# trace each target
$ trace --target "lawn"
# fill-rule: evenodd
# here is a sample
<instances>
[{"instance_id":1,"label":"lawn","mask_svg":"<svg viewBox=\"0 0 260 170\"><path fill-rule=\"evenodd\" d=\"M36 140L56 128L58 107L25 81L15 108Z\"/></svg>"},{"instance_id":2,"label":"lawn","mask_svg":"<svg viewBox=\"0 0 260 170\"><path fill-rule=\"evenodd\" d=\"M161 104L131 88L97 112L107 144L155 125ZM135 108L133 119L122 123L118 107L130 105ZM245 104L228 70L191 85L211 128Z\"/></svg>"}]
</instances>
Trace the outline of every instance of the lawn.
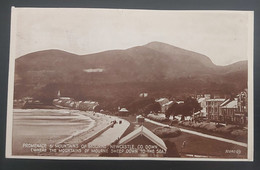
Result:
<instances>
[{"instance_id":1,"label":"lawn","mask_svg":"<svg viewBox=\"0 0 260 170\"><path fill-rule=\"evenodd\" d=\"M240 146L228 143L202 137L182 132L180 136L172 138L165 138L162 140L167 141L169 141L175 144L178 151L181 155L183 157L188 157L187 154L190 155L201 155L216 158L246 158L247 156L247 148ZM131 124L124 134L124 136L125 136L134 130L137 123L132 123L135 122L135 116L131 116L127 117L121 117L131 122ZM143 125L147 128L152 131L159 126L148 122L145 122ZM183 143L185 143L185 145L182 149Z\"/></svg>"},{"instance_id":2,"label":"lawn","mask_svg":"<svg viewBox=\"0 0 260 170\"><path fill-rule=\"evenodd\" d=\"M234 140L240 142L247 143L247 138L245 137L239 137L231 136L230 134L226 134L218 132L214 132L203 129L196 128L180 125L177 124L173 125L173 126L189 130L191 130L199 132L210 135L224 138Z\"/></svg>"},{"instance_id":3,"label":"lawn","mask_svg":"<svg viewBox=\"0 0 260 170\"><path fill-rule=\"evenodd\" d=\"M181 135L175 138L168 138L163 140L168 140L175 143L180 154L185 157L186 154L199 155L203 155L216 158L246 158L247 156L247 148L240 146L228 143L215 140L202 137L199 136L186 133L182 133ZM185 140L185 145L183 149L181 149L182 145ZM239 154L236 153L239 152Z\"/></svg>"}]
</instances>

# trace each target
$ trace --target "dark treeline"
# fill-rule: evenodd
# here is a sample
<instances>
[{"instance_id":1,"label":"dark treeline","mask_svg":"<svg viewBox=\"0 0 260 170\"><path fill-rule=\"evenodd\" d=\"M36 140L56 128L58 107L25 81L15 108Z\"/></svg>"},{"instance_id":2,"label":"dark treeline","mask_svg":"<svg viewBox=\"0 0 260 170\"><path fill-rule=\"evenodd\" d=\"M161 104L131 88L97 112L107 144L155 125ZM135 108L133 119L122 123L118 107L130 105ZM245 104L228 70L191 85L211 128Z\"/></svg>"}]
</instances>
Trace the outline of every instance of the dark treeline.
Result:
<instances>
[{"instance_id":1,"label":"dark treeline","mask_svg":"<svg viewBox=\"0 0 260 170\"><path fill-rule=\"evenodd\" d=\"M57 97L57 93L60 89L62 96L65 96L73 98L77 100L92 100L97 101L104 104L104 106L109 105L117 107L118 106L125 106L134 101L138 99L140 93L145 92L149 94L149 98L159 98L161 97L174 98L178 100L185 100L188 96L192 96L198 94L213 94L230 95L235 94L242 90L246 87L246 85L240 84L235 85L230 83L203 82L198 80L194 81L188 78L187 79L181 78L174 81L156 82L145 82L136 83L138 82L127 83L105 84L93 85L95 84L88 84L66 83L67 84L53 83L44 85L30 84L19 84L15 85L14 94L14 99L20 99L24 97L33 97L36 99L41 100L41 102L48 104L52 103L53 99Z\"/></svg>"}]
</instances>

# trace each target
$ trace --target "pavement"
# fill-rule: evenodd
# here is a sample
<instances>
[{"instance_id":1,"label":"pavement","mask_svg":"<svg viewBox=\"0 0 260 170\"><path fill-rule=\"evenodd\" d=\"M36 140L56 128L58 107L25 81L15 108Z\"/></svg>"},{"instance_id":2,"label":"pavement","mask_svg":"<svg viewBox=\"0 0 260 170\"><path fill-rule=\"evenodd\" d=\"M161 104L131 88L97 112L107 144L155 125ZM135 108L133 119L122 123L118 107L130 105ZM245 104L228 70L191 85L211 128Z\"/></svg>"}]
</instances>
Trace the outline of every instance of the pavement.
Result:
<instances>
[{"instance_id":1,"label":"pavement","mask_svg":"<svg viewBox=\"0 0 260 170\"><path fill-rule=\"evenodd\" d=\"M97 157L99 156L101 152L98 152L102 150L102 148L106 148L111 144L121 137L129 126L130 124L129 122L123 119L117 118L119 117L109 116L111 118L117 122L113 127L111 127L98 136L93 140L87 143L86 143L88 147L85 149L89 148L98 148L100 149L97 149L97 152L95 152L96 150L94 149L93 149L94 151L93 153L92 149L88 150L90 151L86 153L73 153L69 155L72 156L77 156L75 157L84 156L93 157ZM119 121L121 121L121 124L119 124Z\"/></svg>"},{"instance_id":2,"label":"pavement","mask_svg":"<svg viewBox=\"0 0 260 170\"><path fill-rule=\"evenodd\" d=\"M199 132L194 131L181 128L179 128L181 131L187 133L203 137L216 140L229 143L237 145L244 147L247 147L248 145L248 144L240 142L238 142L233 140L227 139L220 137L218 137L206 134ZM145 118L145 121L148 122L155 124L159 126L165 127L169 127L171 126L161 123Z\"/></svg>"},{"instance_id":3,"label":"pavement","mask_svg":"<svg viewBox=\"0 0 260 170\"><path fill-rule=\"evenodd\" d=\"M110 128L104 132L99 136L95 139L89 143L87 144L89 145L96 146L105 147L109 145L121 137L128 127L129 127L130 123L127 121L119 118L115 118L115 119L117 122L116 124L114 124L113 128ZM120 124L118 123L121 120L122 123Z\"/></svg>"}]
</instances>

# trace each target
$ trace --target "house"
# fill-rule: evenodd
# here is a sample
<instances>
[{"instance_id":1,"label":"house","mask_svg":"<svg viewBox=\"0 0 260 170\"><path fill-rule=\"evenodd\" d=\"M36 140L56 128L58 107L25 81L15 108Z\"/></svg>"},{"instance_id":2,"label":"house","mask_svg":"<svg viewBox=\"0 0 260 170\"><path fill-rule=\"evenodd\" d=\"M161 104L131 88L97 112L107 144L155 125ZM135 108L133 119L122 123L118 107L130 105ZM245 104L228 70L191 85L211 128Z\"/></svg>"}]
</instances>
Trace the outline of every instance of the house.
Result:
<instances>
[{"instance_id":1,"label":"house","mask_svg":"<svg viewBox=\"0 0 260 170\"><path fill-rule=\"evenodd\" d=\"M185 102L183 101L176 101L177 104L183 104Z\"/></svg>"},{"instance_id":2,"label":"house","mask_svg":"<svg viewBox=\"0 0 260 170\"><path fill-rule=\"evenodd\" d=\"M138 115L137 117L136 115L136 122L139 123L144 123L145 119L142 115Z\"/></svg>"},{"instance_id":3,"label":"house","mask_svg":"<svg viewBox=\"0 0 260 170\"><path fill-rule=\"evenodd\" d=\"M165 98L161 98L154 101L157 102L160 104L161 108L161 112L165 113L165 112L173 103L173 101L169 101L169 99Z\"/></svg>"},{"instance_id":4,"label":"house","mask_svg":"<svg viewBox=\"0 0 260 170\"><path fill-rule=\"evenodd\" d=\"M225 123L230 124L234 124L243 125L247 124L248 120L247 121L248 114L247 105L248 101L247 94L247 90L246 90L237 95L237 98L232 99L229 99L223 103L220 107L220 120Z\"/></svg>"},{"instance_id":5,"label":"house","mask_svg":"<svg viewBox=\"0 0 260 170\"><path fill-rule=\"evenodd\" d=\"M212 121L218 122L219 121L219 117L220 107L219 109L220 105L227 99L218 98L220 99L210 99L206 100L206 113L208 114L208 118L211 122Z\"/></svg>"},{"instance_id":6,"label":"house","mask_svg":"<svg viewBox=\"0 0 260 170\"><path fill-rule=\"evenodd\" d=\"M166 103L161 106L161 112L165 113L174 103L173 101L170 101Z\"/></svg>"},{"instance_id":7,"label":"house","mask_svg":"<svg viewBox=\"0 0 260 170\"><path fill-rule=\"evenodd\" d=\"M169 99L165 98L161 98L154 101L158 102L161 106L164 104L168 103L169 101Z\"/></svg>"},{"instance_id":8,"label":"house","mask_svg":"<svg viewBox=\"0 0 260 170\"><path fill-rule=\"evenodd\" d=\"M139 97L145 97L143 98L148 97L148 93L141 93L140 92Z\"/></svg>"},{"instance_id":9,"label":"house","mask_svg":"<svg viewBox=\"0 0 260 170\"><path fill-rule=\"evenodd\" d=\"M86 101L82 102L80 101L79 103L74 106L76 107L80 110L89 111L93 111L95 107L99 105L98 102L90 101Z\"/></svg>"},{"instance_id":10,"label":"house","mask_svg":"<svg viewBox=\"0 0 260 170\"><path fill-rule=\"evenodd\" d=\"M228 124L236 122L235 121L235 113L238 109L238 103L237 98L236 98L232 100L230 99L226 100L220 107L219 121L224 123L228 123Z\"/></svg>"},{"instance_id":11,"label":"house","mask_svg":"<svg viewBox=\"0 0 260 170\"><path fill-rule=\"evenodd\" d=\"M126 136L119 140L118 145L121 146L130 146L132 147L128 149L124 149L120 154L119 152L119 157L162 157L166 154L167 148L163 140L152 132L143 126L140 126L140 127L136 129L132 132Z\"/></svg>"},{"instance_id":12,"label":"house","mask_svg":"<svg viewBox=\"0 0 260 170\"><path fill-rule=\"evenodd\" d=\"M117 115L120 116L127 116L131 113L125 108L121 108L118 112Z\"/></svg>"},{"instance_id":13,"label":"house","mask_svg":"<svg viewBox=\"0 0 260 170\"><path fill-rule=\"evenodd\" d=\"M82 103L82 101L75 101L75 109L79 109L80 103Z\"/></svg>"},{"instance_id":14,"label":"house","mask_svg":"<svg viewBox=\"0 0 260 170\"><path fill-rule=\"evenodd\" d=\"M207 116L206 107L206 101L207 99L203 97L204 98L201 98L197 99L197 100L200 105L202 109L199 113L198 115L201 117L206 117Z\"/></svg>"},{"instance_id":15,"label":"house","mask_svg":"<svg viewBox=\"0 0 260 170\"><path fill-rule=\"evenodd\" d=\"M196 115L199 117L207 117L206 106L207 108L206 101L210 99L210 94L206 94L204 95L197 95L197 100L200 105L202 109L199 113L199 114Z\"/></svg>"},{"instance_id":16,"label":"house","mask_svg":"<svg viewBox=\"0 0 260 170\"><path fill-rule=\"evenodd\" d=\"M70 103L74 101L74 99L69 97L59 97L58 99L54 99L53 102L54 105L58 107L70 107Z\"/></svg>"},{"instance_id":17,"label":"house","mask_svg":"<svg viewBox=\"0 0 260 170\"><path fill-rule=\"evenodd\" d=\"M244 91L237 95L238 99L237 102L238 108L235 112L234 118L236 123L241 124L247 124L248 122L248 92L246 88Z\"/></svg>"}]
</instances>

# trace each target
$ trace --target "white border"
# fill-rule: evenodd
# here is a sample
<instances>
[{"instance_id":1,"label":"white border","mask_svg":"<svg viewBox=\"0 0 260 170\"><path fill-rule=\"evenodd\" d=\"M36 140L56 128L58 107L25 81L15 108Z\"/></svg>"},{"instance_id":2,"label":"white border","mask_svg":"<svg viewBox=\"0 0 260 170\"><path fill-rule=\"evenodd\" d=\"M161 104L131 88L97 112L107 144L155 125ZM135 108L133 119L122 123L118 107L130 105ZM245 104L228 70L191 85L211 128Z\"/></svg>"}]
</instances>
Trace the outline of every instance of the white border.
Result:
<instances>
[{"instance_id":1,"label":"white border","mask_svg":"<svg viewBox=\"0 0 260 170\"><path fill-rule=\"evenodd\" d=\"M253 147L254 141L253 143L254 136L253 132L254 122L254 112L253 107L254 103L253 90L253 58L254 24L254 11L236 11L216 10L212 11L206 10L183 10L178 12L189 12L193 11L204 12L247 12L249 13L248 18L249 16L248 25L249 29L248 36L248 93L248 159L233 159L225 158L227 159L205 158L154 158L124 157L65 157L43 156L14 156L10 153L12 153L12 132L13 104L14 82L14 73L15 59L14 54L16 47L16 8L12 6L11 12L12 10L11 17L11 24L10 47L9 68L8 91L7 113L6 138L6 155L5 153L6 158L25 159L37 159L60 160L144 160L167 161L227 161L239 161L244 162L253 161L253 155L254 145ZM92 10L101 10L99 9L92 9L86 8ZM112 9L105 9L108 10L114 10ZM130 9L123 9L126 10L132 10ZM167 11L166 9L161 11ZM143 11L148 11L146 10L140 10Z\"/></svg>"},{"instance_id":2,"label":"white border","mask_svg":"<svg viewBox=\"0 0 260 170\"><path fill-rule=\"evenodd\" d=\"M10 41L10 45L9 64L9 71L8 88L8 92L7 111L7 115L6 134L6 158L10 158L12 157L11 153L12 153L12 121L13 115L13 102L14 84L14 71L15 59L14 54L15 56L16 42L16 35L15 37L16 31L16 16L15 7L12 7L11 10L11 26Z\"/></svg>"},{"instance_id":3,"label":"white border","mask_svg":"<svg viewBox=\"0 0 260 170\"><path fill-rule=\"evenodd\" d=\"M253 11L249 13L249 15L248 26L250 31L248 33L248 51L247 56L248 54L248 159L249 161L253 161L254 157L254 114L254 90L254 71L253 73L254 65L254 53L253 55L254 47L254 13Z\"/></svg>"}]
</instances>

